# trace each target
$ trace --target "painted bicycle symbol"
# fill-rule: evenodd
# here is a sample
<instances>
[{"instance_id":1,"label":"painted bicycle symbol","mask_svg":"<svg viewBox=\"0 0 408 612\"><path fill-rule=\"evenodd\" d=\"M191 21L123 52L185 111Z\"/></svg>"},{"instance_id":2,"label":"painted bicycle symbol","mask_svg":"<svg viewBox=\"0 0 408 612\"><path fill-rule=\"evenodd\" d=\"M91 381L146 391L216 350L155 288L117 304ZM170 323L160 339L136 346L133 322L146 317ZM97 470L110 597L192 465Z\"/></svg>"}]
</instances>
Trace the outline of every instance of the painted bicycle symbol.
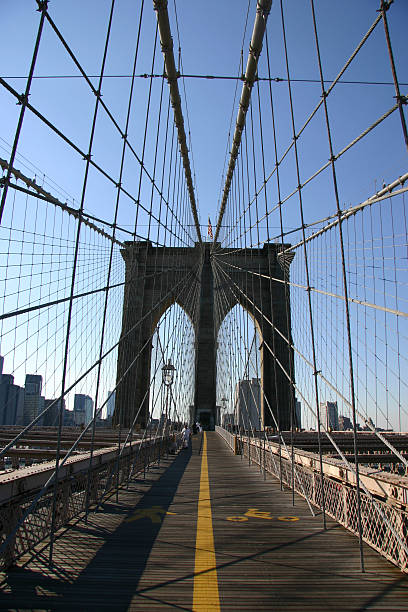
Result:
<instances>
[{"instance_id":1,"label":"painted bicycle symbol","mask_svg":"<svg viewBox=\"0 0 408 612\"><path fill-rule=\"evenodd\" d=\"M262 511L257 508L249 508L247 512L243 515L231 516L227 517L227 521L238 522L245 522L249 520L249 518L255 518L267 520L273 520L276 518L270 514L272 513L266 511ZM284 522L294 522L299 520L299 517L295 516L279 516L275 519Z\"/></svg>"}]
</instances>

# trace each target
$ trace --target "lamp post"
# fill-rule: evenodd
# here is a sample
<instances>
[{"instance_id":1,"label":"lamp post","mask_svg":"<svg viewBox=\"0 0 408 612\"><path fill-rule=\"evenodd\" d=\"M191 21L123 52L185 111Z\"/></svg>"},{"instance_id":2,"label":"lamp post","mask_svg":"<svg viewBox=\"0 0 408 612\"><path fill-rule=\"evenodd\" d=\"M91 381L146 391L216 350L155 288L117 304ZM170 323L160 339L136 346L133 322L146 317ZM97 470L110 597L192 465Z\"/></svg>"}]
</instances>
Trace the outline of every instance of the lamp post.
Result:
<instances>
[{"instance_id":1,"label":"lamp post","mask_svg":"<svg viewBox=\"0 0 408 612\"><path fill-rule=\"evenodd\" d=\"M166 426L168 419L168 400L169 392L170 388L174 381L174 376L176 369L171 362L171 360L166 364L162 367L162 377L163 383L167 389L166 394L166 399L165 418Z\"/></svg>"},{"instance_id":2,"label":"lamp post","mask_svg":"<svg viewBox=\"0 0 408 612\"><path fill-rule=\"evenodd\" d=\"M228 401L228 400L225 396L221 398L222 408L224 419L225 417L226 405ZM222 423L222 419L221 417L221 421L220 425ZM224 424L226 424L225 422L224 420Z\"/></svg>"}]
</instances>

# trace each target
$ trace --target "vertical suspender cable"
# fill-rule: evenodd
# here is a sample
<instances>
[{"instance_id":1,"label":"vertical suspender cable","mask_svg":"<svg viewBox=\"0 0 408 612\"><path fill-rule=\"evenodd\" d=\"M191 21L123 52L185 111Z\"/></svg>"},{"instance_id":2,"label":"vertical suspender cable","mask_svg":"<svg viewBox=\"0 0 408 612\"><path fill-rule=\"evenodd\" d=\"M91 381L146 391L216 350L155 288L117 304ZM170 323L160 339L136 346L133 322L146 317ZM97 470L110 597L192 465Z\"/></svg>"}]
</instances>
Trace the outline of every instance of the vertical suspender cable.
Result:
<instances>
[{"instance_id":1,"label":"vertical suspender cable","mask_svg":"<svg viewBox=\"0 0 408 612\"><path fill-rule=\"evenodd\" d=\"M58 437L57 444L55 466L54 487L52 509L52 519L49 548L49 564L52 565L54 539L56 527L56 511L57 491L60 463L61 442L63 413L63 400L65 393L68 365L73 305L73 300L75 285L77 278L77 272L82 224L82 213L84 208L85 198L88 182L90 163L98 113L101 96L101 89L103 80L110 35L115 0L112 0L107 31L106 33L104 49L92 122L89 139L88 150L85 160L86 161L85 168L76 234L74 258L71 281L70 298L67 317L65 337L65 344L59 410Z\"/></svg>"},{"instance_id":2,"label":"vertical suspender cable","mask_svg":"<svg viewBox=\"0 0 408 612\"><path fill-rule=\"evenodd\" d=\"M397 102L401 120L401 124L406 147L408 150L408 131L403 108L403 104L407 104L407 98L400 94L399 86L390 38L386 13L391 3L390 1L381 0L381 6L380 11L381 11L385 34L389 56L395 89Z\"/></svg>"},{"instance_id":3,"label":"vertical suspender cable","mask_svg":"<svg viewBox=\"0 0 408 612\"><path fill-rule=\"evenodd\" d=\"M102 320L102 326L100 343L99 358L100 362L98 366L95 397L94 418L94 422L92 428L92 433L88 477L86 495L85 510L86 522L88 517L90 501L90 489L95 437L96 417L99 401L100 384L101 378L103 349L105 338L106 319L107 315L109 295L109 288L113 262L114 242L112 239L110 250L106 284L106 291L104 303L104 310ZM144 4L143 0L140 10L138 30L133 66L132 77L129 94L125 130L127 136L130 119L134 88L136 66L138 55L143 12ZM126 151L128 142L126 136L123 140L121 159L114 214L112 237L115 238L116 233L119 208L119 204L121 193L120 187L122 182Z\"/></svg>"},{"instance_id":4,"label":"vertical suspender cable","mask_svg":"<svg viewBox=\"0 0 408 612\"><path fill-rule=\"evenodd\" d=\"M348 288L346 266L343 231L337 178L329 117L327 105L327 96L324 86L324 80L314 5L314 0L311 0L311 6L315 39L317 57L321 84L323 104L327 135L330 153L330 158L332 173L333 186L336 203L337 213L339 221L338 226L341 260L342 277L343 281L344 299L348 349L350 382L350 388L353 422L353 429L354 451L356 483L358 519L359 542L360 548L360 559L361 571L364 572L363 534L361 515L361 498L359 472L357 435L356 410L356 402L351 334L351 326L348 297Z\"/></svg>"},{"instance_id":5,"label":"vertical suspender cable","mask_svg":"<svg viewBox=\"0 0 408 612\"><path fill-rule=\"evenodd\" d=\"M300 168L297 141L292 93L287 44L283 4L282 0L280 0L280 6L282 30L283 41L289 100L292 129L294 155L296 171L296 175L298 184L297 190L299 203L299 211L301 223L303 242L303 252L307 290L307 300L310 330L310 336L312 355L314 387L314 391L316 406L318 438L320 439L321 433L321 427L319 403L319 394L317 362L313 312L311 297L311 290L309 266L308 254L305 241L306 238L303 206L302 187L300 177ZM326 530L325 499L325 492L322 480L322 488L321 492L322 496L323 522L324 527ZM322 457L320 452L320 467L321 479L323 474L322 463ZM291 411L291 419L293 415Z\"/></svg>"},{"instance_id":6,"label":"vertical suspender cable","mask_svg":"<svg viewBox=\"0 0 408 612\"><path fill-rule=\"evenodd\" d=\"M173 50L173 44L167 8L167 0L153 0L154 9L156 12L162 50L164 56L166 76L169 84L171 102L174 112L175 123L178 133L178 138L190 199L191 207L199 243L202 243L193 183L184 126L184 122L178 85L177 81L179 74L176 69Z\"/></svg>"},{"instance_id":7,"label":"vertical suspender cable","mask_svg":"<svg viewBox=\"0 0 408 612\"><path fill-rule=\"evenodd\" d=\"M242 132L245 126L246 116L249 106L253 86L257 78L257 71L258 61L262 50L262 46L267 20L272 4L272 0L258 0L257 5L256 16L251 41L240 101L235 130L230 155L230 159L223 193L221 201L220 210L214 237L214 245L218 238L222 221L224 215L236 162L241 144Z\"/></svg>"},{"instance_id":8,"label":"vertical suspender cable","mask_svg":"<svg viewBox=\"0 0 408 612\"><path fill-rule=\"evenodd\" d=\"M0 204L0 224L2 218L8 191L8 187L13 167L25 113L26 106L28 102L28 98L30 93L33 76L38 54L39 47L43 30L44 22L47 10L48 2L43 0L41 2L38 0L38 10L41 14L35 45L32 58L28 77L27 79L25 92L19 98L19 104L21 104L21 108L18 123L15 134L13 146L5 179L2 196Z\"/></svg>"}]
</instances>

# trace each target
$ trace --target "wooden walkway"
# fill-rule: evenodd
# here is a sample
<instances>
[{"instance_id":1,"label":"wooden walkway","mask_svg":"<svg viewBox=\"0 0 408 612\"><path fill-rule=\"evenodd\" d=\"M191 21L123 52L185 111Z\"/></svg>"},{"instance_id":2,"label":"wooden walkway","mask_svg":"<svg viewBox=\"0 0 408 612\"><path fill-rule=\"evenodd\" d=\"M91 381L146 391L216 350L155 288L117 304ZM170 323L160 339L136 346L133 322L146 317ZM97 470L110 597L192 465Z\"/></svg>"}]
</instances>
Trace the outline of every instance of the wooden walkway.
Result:
<instances>
[{"instance_id":1,"label":"wooden walkway","mask_svg":"<svg viewBox=\"0 0 408 612\"><path fill-rule=\"evenodd\" d=\"M265 482L256 467L233 455L216 433L206 433L206 443L201 435L195 436L192 449L183 451L147 473L146 480L133 482L128 490L120 491L118 503L113 496L104 506L103 511L93 514L87 524L79 520L57 538L53 569L46 566L47 549L40 550L34 560L24 561L1 580L0 610L116 611L135 610L226 610L317 611L408 610L408 577L370 549L365 548L366 573L360 573L358 540L330 520L327 531L323 531L321 516L312 516L305 501L297 496L293 508L291 492L280 490L279 483L269 479ZM204 457L208 460L210 501L205 493ZM197 522L199 526L199 552L196 548ZM216 558L216 569L204 566ZM212 529L207 515L212 512ZM218 589L218 597L214 597L214 584ZM212 540L216 554L212 558Z\"/></svg>"}]
</instances>

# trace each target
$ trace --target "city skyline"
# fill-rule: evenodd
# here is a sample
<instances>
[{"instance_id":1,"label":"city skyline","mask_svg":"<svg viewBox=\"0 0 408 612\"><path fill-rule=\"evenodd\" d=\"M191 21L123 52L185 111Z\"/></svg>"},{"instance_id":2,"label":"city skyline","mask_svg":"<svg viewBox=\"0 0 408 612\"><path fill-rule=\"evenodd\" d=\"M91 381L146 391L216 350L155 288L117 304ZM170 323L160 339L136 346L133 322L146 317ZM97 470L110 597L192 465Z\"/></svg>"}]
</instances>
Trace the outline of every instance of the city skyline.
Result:
<instances>
[{"instance_id":1,"label":"city skyline","mask_svg":"<svg viewBox=\"0 0 408 612\"><path fill-rule=\"evenodd\" d=\"M58 408L60 404L60 398L47 398L41 394L43 379L41 374L26 373L25 378L25 385L15 385L14 376L3 372L5 361L4 357L0 355L0 424L17 425L27 425L43 412L43 416L37 424L39 426L54 426L58 424ZM93 417L93 399L85 394L74 394L74 405L72 409L66 407L65 399L63 399L63 415L70 412L74 420L75 408L84 397L89 400L86 404L84 412L86 417L76 424L72 419L72 424L81 425L89 424ZM97 417L98 421L103 420L102 414ZM77 413L83 410L77 407ZM113 392L108 391L108 396Z\"/></svg>"}]
</instances>

